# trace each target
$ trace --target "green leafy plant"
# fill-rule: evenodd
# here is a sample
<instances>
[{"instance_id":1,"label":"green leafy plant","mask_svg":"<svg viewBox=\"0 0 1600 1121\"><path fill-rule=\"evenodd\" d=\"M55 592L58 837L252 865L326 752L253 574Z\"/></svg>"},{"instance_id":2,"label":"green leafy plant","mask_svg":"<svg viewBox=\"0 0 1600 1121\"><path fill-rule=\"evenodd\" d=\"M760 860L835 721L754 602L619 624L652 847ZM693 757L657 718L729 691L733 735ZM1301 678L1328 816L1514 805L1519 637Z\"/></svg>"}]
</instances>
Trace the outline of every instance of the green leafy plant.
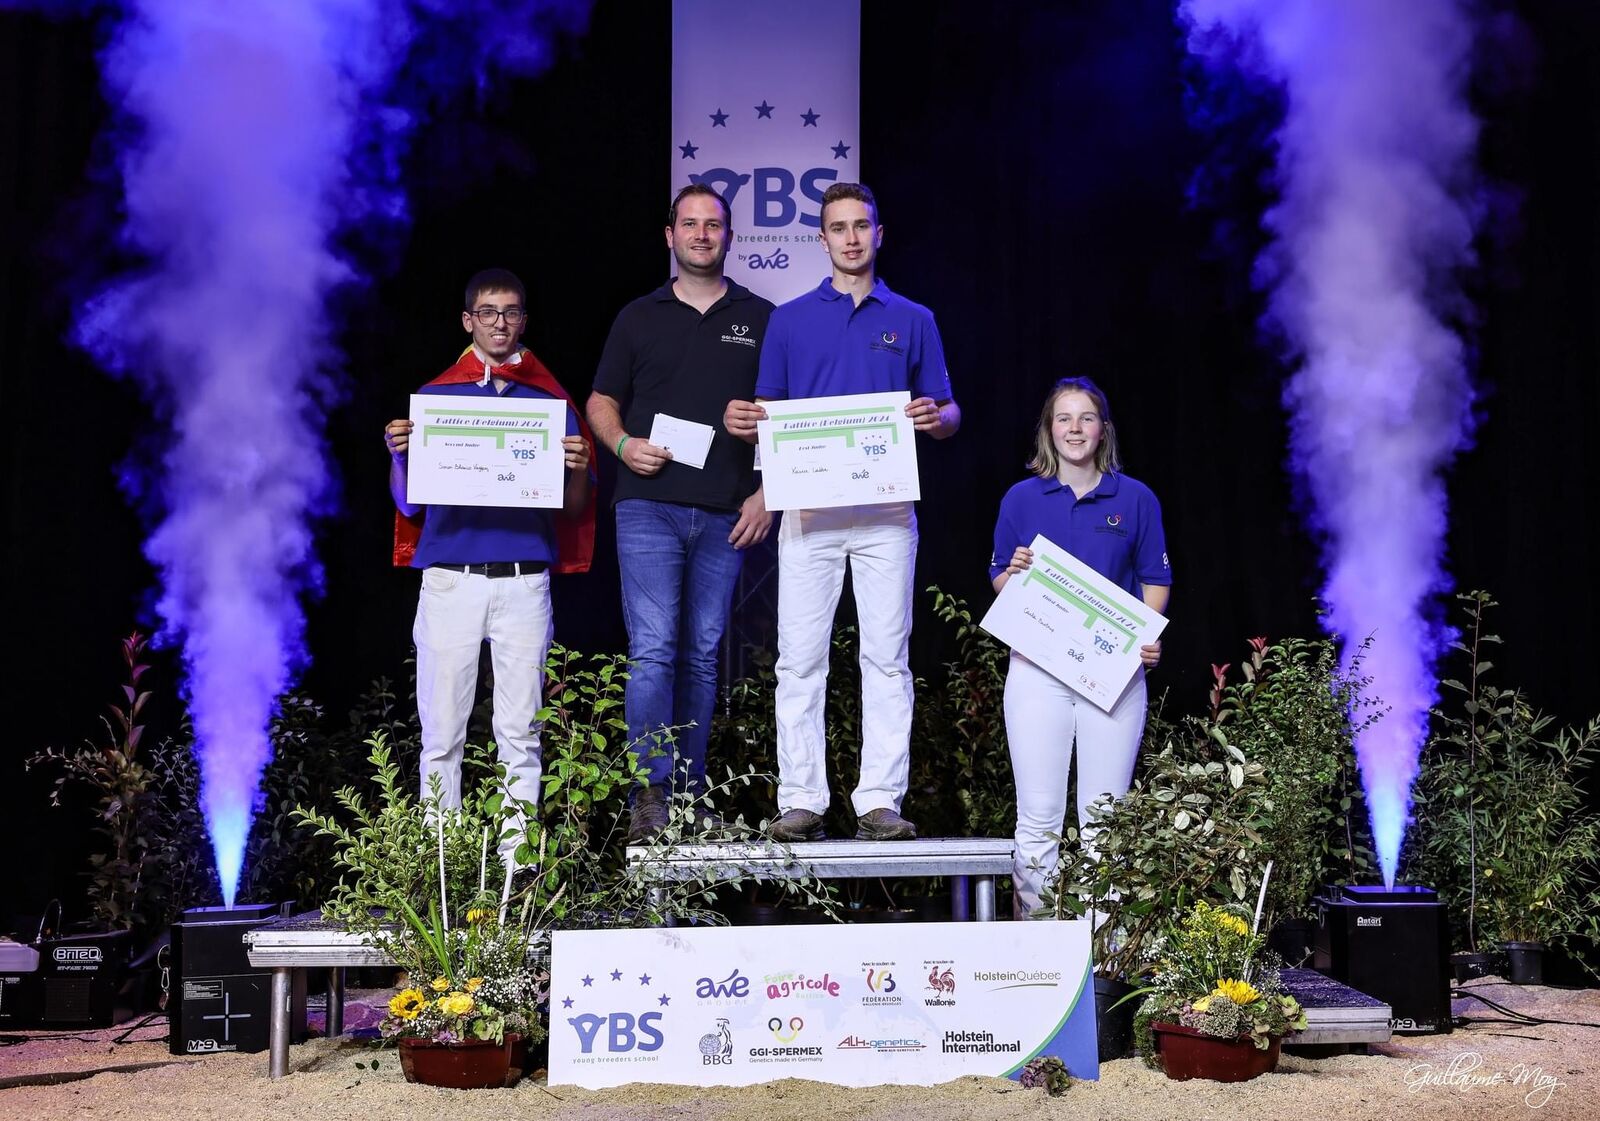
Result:
<instances>
[{"instance_id":1,"label":"green leafy plant","mask_svg":"<svg viewBox=\"0 0 1600 1121\"><path fill-rule=\"evenodd\" d=\"M56 769L51 795L52 805L61 806L64 792L74 787L86 790L91 798L101 846L89 856L89 902L95 923L105 929L128 929L151 936L174 920L185 906L217 899L219 895L197 799L198 774L190 749L187 724L182 739L146 744L142 715L153 694L143 684L149 669L146 638L136 631L121 641L121 654L127 673L119 699L110 704L103 746L86 745L73 750L49 748L30 757L26 765Z\"/></svg>"},{"instance_id":2,"label":"green leafy plant","mask_svg":"<svg viewBox=\"0 0 1600 1121\"><path fill-rule=\"evenodd\" d=\"M1486 591L1458 595L1466 617L1461 639L1451 645L1466 660L1466 680L1447 679L1440 683L1457 704L1435 709L1435 731L1425 750L1416 791L1411 875L1438 888L1470 949L1505 941L1534 941L1575 950L1600 943L1600 919L1594 911L1600 894L1600 815L1591 810L1584 782L1600 758L1600 717L1576 728L1554 729L1552 718L1535 712L1521 691L1499 689L1486 680L1493 667L1484 652L1501 639L1485 630L1487 613L1496 605Z\"/></svg>"},{"instance_id":3,"label":"green leafy plant","mask_svg":"<svg viewBox=\"0 0 1600 1121\"><path fill-rule=\"evenodd\" d=\"M1350 882L1372 871L1375 860L1363 834L1365 820L1353 744L1358 732L1376 717L1376 702L1363 698L1358 656L1350 671L1343 670L1333 641L1290 638L1271 643L1265 638L1251 638L1249 657L1239 666L1239 680L1229 677L1229 665L1214 666L1209 717L1209 733L1262 765L1265 782L1254 826L1276 862L1266 901L1267 926L1277 919L1307 916L1315 892L1325 884Z\"/></svg>"},{"instance_id":4,"label":"green leafy plant","mask_svg":"<svg viewBox=\"0 0 1600 1121\"><path fill-rule=\"evenodd\" d=\"M1236 906L1214 907L1201 900L1151 948L1151 960L1146 970L1145 998L1135 1019L1136 1044L1148 1065L1159 1066L1159 1054L1150 1043L1151 1024L1172 1022L1214 1037L1228 1039L1249 1037L1257 1049L1267 1050L1272 1039L1306 1027L1306 1017L1296 999L1283 991L1276 959L1265 948L1265 938L1253 930L1246 909Z\"/></svg>"}]
</instances>

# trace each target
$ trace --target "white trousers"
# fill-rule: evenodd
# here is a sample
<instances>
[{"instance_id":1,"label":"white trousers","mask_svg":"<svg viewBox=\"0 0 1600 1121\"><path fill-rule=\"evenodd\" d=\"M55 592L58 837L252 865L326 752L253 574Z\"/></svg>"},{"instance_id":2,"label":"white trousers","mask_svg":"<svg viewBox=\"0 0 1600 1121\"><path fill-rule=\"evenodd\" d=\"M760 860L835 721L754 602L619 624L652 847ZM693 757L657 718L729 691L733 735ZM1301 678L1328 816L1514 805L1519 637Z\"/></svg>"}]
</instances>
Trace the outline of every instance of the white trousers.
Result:
<instances>
[{"instance_id":1,"label":"white trousers","mask_svg":"<svg viewBox=\"0 0 1600 1121\"><path fill-rule=\"evenodd\" d=\"M1040 890L1058 867L1058 842L1047 835L1063 833L1071 765L1076 742L1077 768L1077 821L1081 831L1088 820L1088 808L1101 794L1124 795L1129 788L1143 731L1146 708L1146 685L1142 668L1108 714L1023 657L1012 652L1004 694L1004 714L1017 794L1014 877L1020 913L1025 914L1040 905ZM1092 835L1084 837L1084 845L1092 851Z\"/></svg>"},{"instance_id":2,"label":"white trousers","mask_svg":"<svg viewBox=\"0 0 1600 1121\"><path fill-rule=\"evenodd\" d=\"M803 809L822 814L831 802L826 771L825 708L829 651L835 612L841 594L846 564L850 565L859 622L862 713L860 777L851 801L858 816L879 808L900 809L908 781L913 688L909 657L914 567L918 537L912 503L786 512L779 533L779 627L775 698L780 810Z\"/></svg>"},{"instance_id":3,"label":"white trousers","mask_svg":"<svg viewBox=\"0 0 1600 1121\"><path fill-rule=\"evenodd\" d=\"M413 635L417 651L417 695L421 737L421 790L426 798L433 775L439 777L442 807L455 809L461 805L461 770L468 724L476 697L480 652L485 639L489 642L494 686L492 724L499 762L507 768L507 788L512 796L538 804L540 800L541 744L535 716L541 704L543 672L553 634L548 572L499 579L440 568L424 569ZM507 864L520 838L521 829L501 841L500 851Z\"/></svg>"}]
</instances>

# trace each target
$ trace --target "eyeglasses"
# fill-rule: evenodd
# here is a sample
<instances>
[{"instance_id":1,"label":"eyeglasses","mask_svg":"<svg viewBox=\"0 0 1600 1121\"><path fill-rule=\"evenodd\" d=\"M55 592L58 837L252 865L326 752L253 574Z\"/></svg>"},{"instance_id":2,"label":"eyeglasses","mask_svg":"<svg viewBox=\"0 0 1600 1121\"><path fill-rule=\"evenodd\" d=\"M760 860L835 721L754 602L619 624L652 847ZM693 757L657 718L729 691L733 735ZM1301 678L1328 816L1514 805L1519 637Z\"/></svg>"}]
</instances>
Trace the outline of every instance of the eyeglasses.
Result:
<instances>
[{"instance_id":1,"label":"eyeglasses","mask_svg":"<svg viewBox=\"0 0 1600 1121\"><path fill-rule=\"evenodd\" d=\"M515 327L525 319L526 314L523 308L514 306L503 310L488 306L478 307L472 314L481 325L488 326L494 325L499 317L504 316L507 325Z\"/></svg>"}]
</instances>

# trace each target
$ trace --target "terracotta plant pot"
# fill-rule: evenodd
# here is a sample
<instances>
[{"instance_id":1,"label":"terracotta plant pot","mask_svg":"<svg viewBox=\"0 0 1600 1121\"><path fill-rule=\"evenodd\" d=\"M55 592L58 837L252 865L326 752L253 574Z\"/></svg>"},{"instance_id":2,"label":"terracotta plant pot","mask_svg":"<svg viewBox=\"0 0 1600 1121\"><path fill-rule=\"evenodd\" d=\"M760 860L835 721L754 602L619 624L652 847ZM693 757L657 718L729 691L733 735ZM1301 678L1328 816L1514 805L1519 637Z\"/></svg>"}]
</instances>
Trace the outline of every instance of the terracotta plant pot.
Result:
<instances>
[{"instance_id":1,"label":"terracotta plant pot","mask_svg":"<svg viewBox=\"0 0 1600 1121\"><path fill-rule=\"evenodd\" d=\"M1257 1049L1248 1035L1226 1040L1206 1035L1195 1029L1176 1024L1153 1023L1151 1027L1164 1071L1171 1080L1202 1078L1222 1082L1243 1082L1276 1069L1280 1057L1281 1037L1273 1036L1266 1050Z\"/></svg>"},{"instance_id":2,"label":"terracotta plant pot","mask_svg":"<svg viewBox=\"0 0 1600 1121\"><path fill-rule=\"evenodd\" d=\"M501 1087L507 1084L512 1050L520 1038L516 1033L507 1033L503 1043L475 1040L454 1044L441 1044L419 1039L402 1039L399 1046L402 1071L407 1081L433 1086L462 1089Z\"/></svg>"}]
</instances>

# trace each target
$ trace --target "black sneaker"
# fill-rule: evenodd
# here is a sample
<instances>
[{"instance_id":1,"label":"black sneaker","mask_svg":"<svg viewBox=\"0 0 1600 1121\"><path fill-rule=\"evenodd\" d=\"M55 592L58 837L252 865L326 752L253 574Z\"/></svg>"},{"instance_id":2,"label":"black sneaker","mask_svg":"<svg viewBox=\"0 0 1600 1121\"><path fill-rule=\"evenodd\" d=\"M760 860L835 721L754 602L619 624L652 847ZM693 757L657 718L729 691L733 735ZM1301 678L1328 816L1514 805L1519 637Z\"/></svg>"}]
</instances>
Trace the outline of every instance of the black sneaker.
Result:
<instances>
[{"instance_id":1,"label":"black sneaker","mask_svg":"<svg viewBox=\"0 0 1600 1121\"><path fill-rule=\"evenodd\" d=\"M629 844L641 844L652 840L664 830L668 822L669 812L669 795L665 787L653 785L638 790L631 810L629 830L627 840Z\"/></svg>"},{"instance_id":2,"label":"black sneaker","mask_svg":"<svg viewBox=\"0 0 1600 1121\"><path fill-rule=\"evenodd\" d=\"M856 839L877 841L894 840L913 840L917 837L915 825L891 808L884 807L870 811L859 818Z\"/></svg>"},{"instance_id":3,"label":"black sneaker","mask_svg":"<svg viewBox=\"0 0 1600 1121\"><path fill-rule=\"evenodd\" d=\"M808 810L795 808L784 811L778 818L769 823L767 833L774 840L787 843L824 840L825 836L822 816Z\"/></svg>"}]
</instances>

